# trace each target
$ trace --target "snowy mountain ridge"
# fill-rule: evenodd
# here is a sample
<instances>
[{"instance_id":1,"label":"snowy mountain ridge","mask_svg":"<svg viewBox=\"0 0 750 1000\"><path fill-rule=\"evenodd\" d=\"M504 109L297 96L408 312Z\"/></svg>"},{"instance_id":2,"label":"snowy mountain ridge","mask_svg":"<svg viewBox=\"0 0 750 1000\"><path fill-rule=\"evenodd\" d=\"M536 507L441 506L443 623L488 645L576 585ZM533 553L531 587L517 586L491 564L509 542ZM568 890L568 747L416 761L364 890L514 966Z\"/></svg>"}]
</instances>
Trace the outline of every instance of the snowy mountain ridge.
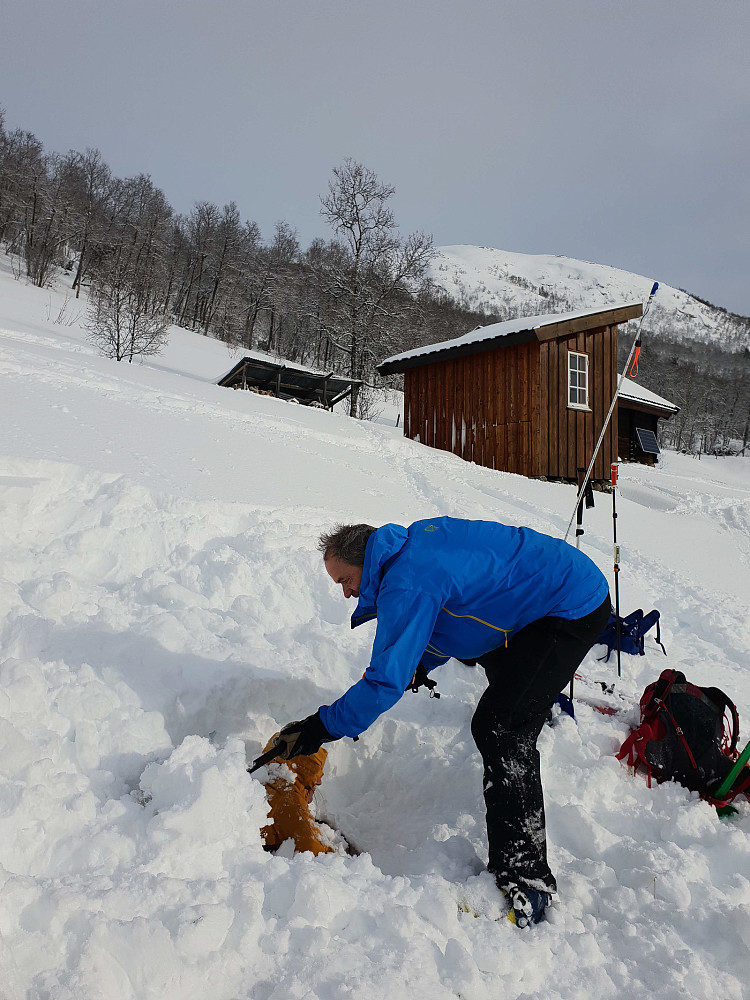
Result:
<instances>
[{"instance_id":1,"label":"snowy mountain ridge","mask_svg":"<svg viewBox=\"0 0 750 1000\"><path fill-rule=\"evenodd\" d=\"M429 279L461 307L503 319L541 314L564 313L600 307L606 308L623 301L646 301L656 276L646 277L606 265L591 263L561 256L523 254L493 248L457 245L439 247L429 269ZM679 289L661 283L649 313L648 326L649 333L675 341L711 344L732 352L750 348L750 319L732 314L704 302Z\"/></svg>"}]
</instances>

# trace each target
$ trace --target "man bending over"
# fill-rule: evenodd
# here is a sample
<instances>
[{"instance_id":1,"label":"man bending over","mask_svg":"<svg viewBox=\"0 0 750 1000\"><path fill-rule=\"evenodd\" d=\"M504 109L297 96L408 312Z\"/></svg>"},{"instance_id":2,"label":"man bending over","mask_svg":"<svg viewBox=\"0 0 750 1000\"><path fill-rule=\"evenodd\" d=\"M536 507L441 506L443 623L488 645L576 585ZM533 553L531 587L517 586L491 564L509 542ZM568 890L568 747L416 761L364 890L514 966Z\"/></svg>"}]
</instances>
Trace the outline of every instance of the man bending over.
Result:
<instances>
[{"instance_id":1,"label":"man bending over","mask_svg":"<svg viewBox=\"0 0 750 1000\"><path fill-rule=\"evenodd\" d=\"M377 627L370 663L363 677L331 705L321 706L312 716L282 728L278 745L283 759L315 753L323 743L361 734L400 699L406 689L452 657L482 664L489 684L480 699L470 727L483 761L490 871L512 907L509 915L519 927L539 921L557 885L547 861L544 809L537 739L553 704L607 624L611 607L607 579L587 556L565 542L524 527L443 517L409 525L387 524L378 528L363 524L341 526L319 539L326 570L345 596L359 598L351 627L377 617Z\"/></svg>"}]
</instances>

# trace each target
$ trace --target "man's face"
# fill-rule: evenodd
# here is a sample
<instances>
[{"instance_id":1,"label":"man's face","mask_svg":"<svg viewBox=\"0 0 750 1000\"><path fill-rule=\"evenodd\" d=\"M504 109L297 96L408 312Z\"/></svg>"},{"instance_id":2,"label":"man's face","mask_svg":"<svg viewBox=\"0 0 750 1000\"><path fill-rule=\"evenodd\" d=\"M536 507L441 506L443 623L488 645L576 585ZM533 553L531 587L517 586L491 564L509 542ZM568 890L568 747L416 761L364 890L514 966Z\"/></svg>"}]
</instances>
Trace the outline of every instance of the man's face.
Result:
<instances>
[{"instance_id":1,"label":"man's face","mask_svg":"<svg viewBox=\"0 0 750 1000\"><path fill-rule=\"evenodd\" d=\"M325 562L325 568L332 580L337 584L341 585L345 598L358 597L362 576L362 567L353 566L331 555Z\"/></svg>"}]
</instances>

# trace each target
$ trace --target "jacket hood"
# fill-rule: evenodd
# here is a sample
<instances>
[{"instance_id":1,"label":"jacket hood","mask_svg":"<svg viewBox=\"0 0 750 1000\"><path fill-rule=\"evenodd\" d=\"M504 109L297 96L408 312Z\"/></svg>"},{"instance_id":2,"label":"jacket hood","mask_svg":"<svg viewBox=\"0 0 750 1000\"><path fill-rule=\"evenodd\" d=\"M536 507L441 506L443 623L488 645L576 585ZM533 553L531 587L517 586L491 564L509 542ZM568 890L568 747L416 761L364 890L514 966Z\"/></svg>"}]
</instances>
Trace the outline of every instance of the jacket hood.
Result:
<instances>
[{"instance_id":1,"label":"jacket hood","mask_svg":"<svg viewBox=\"0 0 750 1000\"><path fill-rule=\"evenodd\" d=\"M388 563L398 555L406 542L408 535L407 529L401 525L390 523L377 529L370 537L367 544L358 604L351 620L351 628L376 617L377 598L383 573L385 572Z\"/></svg>"}]
</instances>

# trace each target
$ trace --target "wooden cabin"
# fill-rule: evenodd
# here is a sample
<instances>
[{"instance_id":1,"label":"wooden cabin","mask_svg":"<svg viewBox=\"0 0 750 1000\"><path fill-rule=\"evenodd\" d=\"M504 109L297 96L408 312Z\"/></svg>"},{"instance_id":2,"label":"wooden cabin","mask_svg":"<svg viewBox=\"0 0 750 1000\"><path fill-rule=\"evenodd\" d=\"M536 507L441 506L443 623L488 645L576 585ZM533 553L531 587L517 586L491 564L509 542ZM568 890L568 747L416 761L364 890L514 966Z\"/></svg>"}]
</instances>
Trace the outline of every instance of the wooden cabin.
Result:
<instances>
[{"instance_id":1,"label":"wooden cabin","mask_svg":"<svg viewBox=\"0 0 750 1000\"><path fill-rule=\"evenodd\" d=\"M482 327L460 338L428 346L389 358L378 366L380 374L404 373L404 433L407 437L487 467L528 476L576 482L578 469L587 467L617 386L617 325L642 316L641 303L569 314L526 317ZM611 463L618 459L616 406L592 473L593 481L609 482Z\"/></svg>"},{"instance_id":2,"label":"wooden cabin","mask_svg":"<svg viewBox=\"0 0 750 1000\"><path fill-rule=\"evenodd\" d=\"M660 451L657 441L658 423L659 419L668 419L679 412L679 407L673 403L626 377L622 382L618 392L618 449L621 462L635 462L652 466L657 462Z\"/></svg>"}]
</instances>

